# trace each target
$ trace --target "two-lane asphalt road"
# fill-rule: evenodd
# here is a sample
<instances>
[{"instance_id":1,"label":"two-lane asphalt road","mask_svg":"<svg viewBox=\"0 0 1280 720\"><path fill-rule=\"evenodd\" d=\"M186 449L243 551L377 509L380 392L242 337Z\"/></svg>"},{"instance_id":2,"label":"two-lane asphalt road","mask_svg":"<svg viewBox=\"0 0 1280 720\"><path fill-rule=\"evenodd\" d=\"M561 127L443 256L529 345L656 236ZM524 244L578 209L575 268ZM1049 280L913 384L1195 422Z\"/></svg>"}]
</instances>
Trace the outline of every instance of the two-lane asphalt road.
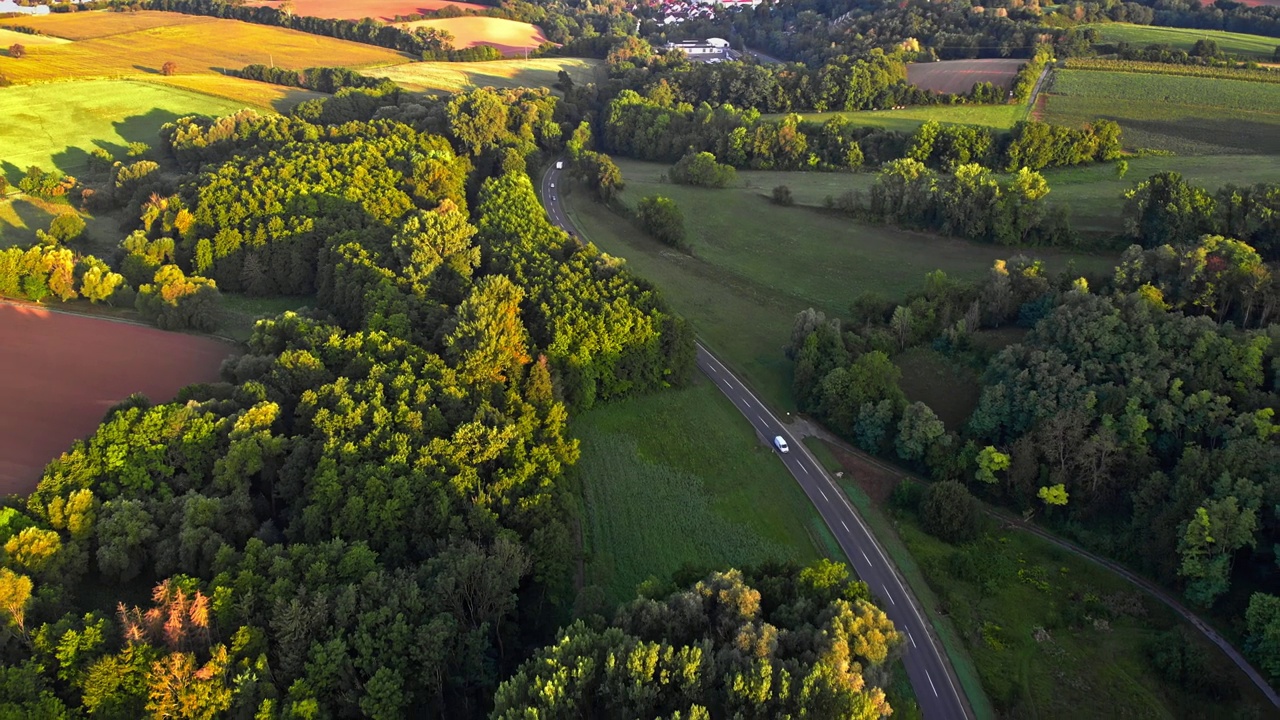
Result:
<instances>
[{"instance_id":1,"label":"two-lane asphalt road","mask_svg":"<svg viewBox=\"0 0 1280 720\"><path fill-rule=\"evenodd\" d=\"M778 455L813 503L836 538L860 579L866 582L905 639L904 663L924 716L932 720L956 720L973 717L969 705L961 694L949 662L924 613L890 561L832 478L808 450L747 387L699 342L697 365L741 411L764 441L771 444L774 436L783 436L791 452ZM553 166L542 179L541 196L550 219L563 229L577 235L560 202L563 172Z\"/></svg>"}]
</instances>

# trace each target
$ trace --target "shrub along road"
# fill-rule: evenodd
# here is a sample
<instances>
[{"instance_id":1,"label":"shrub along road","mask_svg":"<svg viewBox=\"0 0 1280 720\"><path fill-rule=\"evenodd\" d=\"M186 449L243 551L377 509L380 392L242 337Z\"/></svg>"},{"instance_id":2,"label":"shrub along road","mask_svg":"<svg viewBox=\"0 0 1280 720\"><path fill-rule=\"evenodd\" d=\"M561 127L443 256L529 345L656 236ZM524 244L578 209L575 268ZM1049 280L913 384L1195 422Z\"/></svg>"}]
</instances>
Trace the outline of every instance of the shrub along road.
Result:
<instances>
[{"instance_id":1,"label":"shrub along road","mask_svg":"<svg viewBox=\"0 0 1280 720\"><path fill-rule=\"evenodd\" d=\"M968 704L959 692L952 668L916 601L875 539L821 464L808 450L736 376L699 343L698 348L698 366L737 407L766 442L779 435L786 439L792 451L779 456L783 463L799 483L833 533L857 574L881 601L881 606L906 638L904 663L921 709L926 717L946 720L973 717ZM544 176L541 187L543 201L551 221L572 234L579 235L568 221L559 198L565 176L553 166Z\"/></svg>"}]
</instances>

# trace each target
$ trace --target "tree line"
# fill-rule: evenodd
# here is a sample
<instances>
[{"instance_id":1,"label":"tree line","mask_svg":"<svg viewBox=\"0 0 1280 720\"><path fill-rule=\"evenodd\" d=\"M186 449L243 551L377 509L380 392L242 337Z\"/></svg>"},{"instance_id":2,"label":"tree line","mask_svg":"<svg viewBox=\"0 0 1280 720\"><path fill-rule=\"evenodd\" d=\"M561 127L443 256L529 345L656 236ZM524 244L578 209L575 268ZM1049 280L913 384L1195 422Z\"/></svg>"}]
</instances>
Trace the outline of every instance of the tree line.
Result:
<instances>
[{"instance_id":1,"label":"tree line","mask_svg":"<svg viewBox=\"0 0 1280 720\"><path fill-rule=\"evenodd\" d=\"M822 122L806 121L794 113L775 119L764 119L757 110L728 107L673 105L626 89L607 104L599 120L599 147L611 154L645 160L675 162L690 152L710 152L722 163L738 168L782 170L854 170L907 157L938 169L949 170L973 162L995 170L1037 169L1111 160L1121 154L1121 129L1117 123L1101 119L1078 129L1032 121L1019 121L1009 133L999 134L988 128L927 122L910 135L878 128L860 127L841 115Z\"/></svg>"}]
</instances>

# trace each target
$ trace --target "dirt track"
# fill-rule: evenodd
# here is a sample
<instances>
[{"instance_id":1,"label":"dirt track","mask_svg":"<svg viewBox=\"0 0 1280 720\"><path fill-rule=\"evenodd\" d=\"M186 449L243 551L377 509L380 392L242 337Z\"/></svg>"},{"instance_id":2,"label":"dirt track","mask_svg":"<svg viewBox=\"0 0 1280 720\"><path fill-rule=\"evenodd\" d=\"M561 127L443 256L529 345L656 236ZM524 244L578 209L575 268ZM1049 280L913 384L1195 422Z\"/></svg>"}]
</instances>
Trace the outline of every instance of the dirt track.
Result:
<instances>
[{"instance_id":1,"label":"dirt track","mask_svg":"<svg viewBox=\"0 0 1280 720\"><path fill-rule=\"evenodd\" d=\"M73 441L93 433L108 409L134 392L141 392L155 402L168 401L187 384L217 379L220 362L233 351L233 346L210 338L166 332L150 327L54 312L33 306L0 303L0 494L27 493L33 490L45 465L70 447Z\"/></svg>"},{"instance_id":2,"label":"dirt track","mask_svg":"<svg viewBox=\"0 0 1280 720\"><path fill-rule=\"evenodd\" d=\"M908 82L921 88L941 93L968 93L976 82L989 82L1009 90L1019 66L1025 63L1025 59L987 59L985 60L958 60L927 63L915 63L907 65Z\"/></svg>"}]
</instances>

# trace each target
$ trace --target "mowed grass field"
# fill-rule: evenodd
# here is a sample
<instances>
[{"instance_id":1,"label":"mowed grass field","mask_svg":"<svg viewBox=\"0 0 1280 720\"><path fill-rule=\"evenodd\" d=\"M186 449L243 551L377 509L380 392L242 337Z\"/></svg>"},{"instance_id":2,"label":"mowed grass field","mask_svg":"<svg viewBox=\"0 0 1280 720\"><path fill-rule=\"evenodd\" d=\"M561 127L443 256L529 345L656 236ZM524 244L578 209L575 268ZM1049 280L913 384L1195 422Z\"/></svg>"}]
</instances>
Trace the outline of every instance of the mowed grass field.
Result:
<instances>
[{"instance_id":1,"label":"mowed grass field","mask_svg":"<svg viewBox=\"0 0 1280 720\"><path fill-rule=\"evenodd\" d=\"M295 31L230 20L165 13L139 13L141 22L156 24L142 29L90 37L71 43L30 47L25 58L0 57L0 73L16 83L89 78L147 75L158 75L165 62L176 62L179 73L213 73L259 63L298 69L315 66L367 67L407 62L410 57L392 50ZM120 13L90 12L24 19L23 23L53 35L87 33L86 22L101 17L109 26Z\"/></svg>"},{"instance_id":2,"label":"mowed grass field","mask_svg":"<svg viewBox=\"0 0 1280 720\"><path fill-rule=\"evenodd\" d=\"M976 665L984 687L1002 717L1074 720L1083 717L1134 718L1202 718L1267 717L1268 704L1248 679L1218 650L1166 608L1109 571L1026 532L991 524L982 538L962 548L947 544L924 532L913 514L895 514L894 526L942 603ZM1210 667L1218 670L1239 697L1214 701L1161 678L1150 661L1147 647L1167 632L1177 632L1179 627L1189 634L1191 647L1204 654Z\"/></svg>"},{"instance_id":3,"label":"mowed grass field","mask_svg":"<svg viewBox=\"0 0 1280 720\"><path fill-rule=\"evenodd\" d=\"M505 19L481 16L465 16L463 17L416 21L399 24L403 28L411 30L422 27L430 27L450 33L454 38L452 43L455 48L468 48L480 45L492 46L507 56L535 49L548 40L539 28L529 23Z\"/></svg>"},{"instance_id":4,"label":"mowed grass field","mask_svg":"<svg viewBox=\"0 0 1280 720\"><path fill-rule=\"evenodd\" d=\"M899 110L811 113L802 113L801 118L822 123L836 115L846 116L856 126L878 127L908 133L913 132L926 121L933 120L943 123L984 126L999 129L1009 129L1017 122L1027 118L1028 112L1026 105L941 105L937 106L909 106ZM781 115L765 115L774 118Z\"/></svg>"},{"instance_id":5,"label":"mowed grass field","mask_svg":"<svg viewBox=\"0 0 1280 720\"><path fill-rule=\"evenodd\" d=\"M666 580L684 564L709 568L741 567L773 559L809 562L825 556L845 561L817 512L769 446L757 437L753 428L712 383L699 375L692 386L610 404L575 417L571 431L581 440L582 458L574 470L584 503L583 527L588 558L586 582L603 587L611 604L634 597L636 586L650 577Z\"/></svg>"},{"instance_id":6,"label":"mowed grass field","mask_svg":"<svg viewBox=\"0 0 1280 720\"><path fill-rule=\"evenodd\" d=\"M996 259L1009 257L1018 250L863 224L811 208L774 206L765 197L775 185L788 184L799 198L832 194L841 182L869 183L872 176L810 173L740 173L740 187L714 190L661 183L667 165L617 160L627 185L622 199L631 206L646 195L660 194L674 199L682 211L694 257L655 242L578 190L566 195L567 207L580 229L604 251L627 259L634 271L656 283L673 307L691 321L700 335L778 409L793 410L789 362L783 355L795 314L810 306L841 316L858 295L869 290L893 299L921 286L925 274L937 268L956 278L972 280L984 277ZM1108 272L1115 258L1058 252L1037 251L1051 270L1064 269L1071 260L1080 272ZM817 191L801 186L810 180L821 185Z\"/></svg>"},{"instance_id":7,"label":"mowed grass field","mask_svg":"<svg viewBox=\"0 0 1280 720\"><path fill-rule=\"evenodd\" d=\"M559 70L565 70L578 83L597 81L602 64L599 60L575 58L538 58L484 62L417 62L389 67L384 67L363 71L368 76L389 78L408 90L423 92L453 92L474 87L550 87L557 81Z\"/></svg>"},{"instance_id":8,"label":"mowed grass field","mask_svg":"<svg viewBox=\"0 0 1280 720\"><path fill-rule=\"evenodd\" d=\"M972 59L970 60L956 60L927 63L912 63L907 65L908 82L921 88L940 93L968 93L977 82L989 82L997 86L1009 89L1018 68L1027 61L1020 59Z\"/></svg>"},{"instance_id":9,"label":"mowed grass field","mask_svg":"<svg viewBox=\"0 0 1280 720\"><path fill-rule=\"evenodd\" d=\"M55 167L73 175L85 167L89 152L98 147L105 148L122 160L127 143L139 141L154 145L158 143L157 132L162 124L188 114L223 115L242 109L245 104L176 87L143 81L123 80L86 80L73 83L49 83L0 89L0 117L6 119L0 125L0 160L10 181L15 183L28 166L37 165L47 169Z\"/></svg>"},{"instance_id":10,"label":"mowed grass field","mask_svg":"<svg viewBox=\"0 0 1280 720\"><path fill-rule=\"evenodd\" d=\"M1103 236L1122 231L1121 214L1123 207L1122 192L1157 172L1172 171L1180 173L1190 182L1213 191L1228 184L1249 185L1261 182L1280 183L1280 161L1275 156L1257 155L1187 155L1170 157L1149 156L1128 158L1129 170L1124 179L1116 178L1114 165L1110 163L1042 171L1050 185L1049 201L1069 207L1072 227L1087 236Z\"/></svg>"},{"instance_id":11,"label":"mowed grass field","mask_svg":"<svg viewBox=\"0 0 1280 720\"><path fill-rule=\"evenodd\" d=\"M1280 43L1280 39L1263 36L1212 30L1133 25L1126 23L1099 23L1085 26L1096 30L1102 43L1126 42L1139 47L1155 44L1167 44L1174 48L1189 52L1198 40L1206 39L1215 41L1222 52L1245 57L1251 56L1270 60L1276 48Z\"/></svg>"},{"instance_id":12,"label":"mowed grass field","mask_svg":"<svg viewBox=\"0 0 1280 720\"><path fill-rule=\"evenodd\" d=\"M1182 154L1216 155L1221 154L1280 154L1280 84L1223 79L1086 70L1054 70L1048 94L1042 95L1041 120L1074 126L1100 117L1118 121L1125 131L1124 143L1127 148L1154 148Z\"/></svg>"}]
</instances>

